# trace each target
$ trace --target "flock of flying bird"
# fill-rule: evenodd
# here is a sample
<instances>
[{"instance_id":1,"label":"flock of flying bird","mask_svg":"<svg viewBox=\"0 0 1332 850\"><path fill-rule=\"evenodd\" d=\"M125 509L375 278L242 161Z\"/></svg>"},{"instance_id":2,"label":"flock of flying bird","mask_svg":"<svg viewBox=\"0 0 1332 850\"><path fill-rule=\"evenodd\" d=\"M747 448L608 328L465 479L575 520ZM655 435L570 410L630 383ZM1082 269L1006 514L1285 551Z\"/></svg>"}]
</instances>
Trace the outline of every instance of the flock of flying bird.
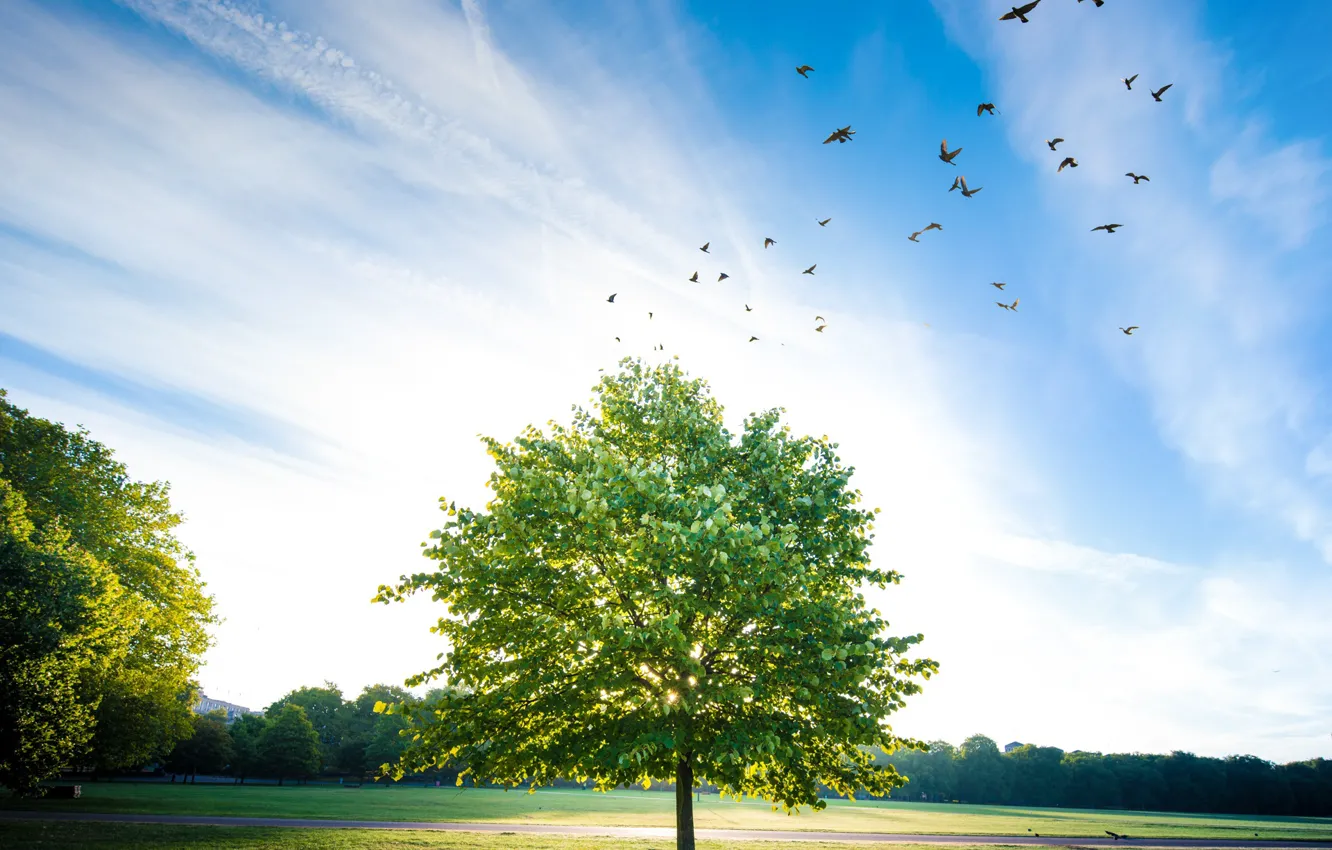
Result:
<instances>
[{"instance_id":1,"label":"flock of flying bird","mask_svg":"<svg viewBox=\"0 0 1332 850\"><path fill-rule=\"evenodd\" d=\"M1030 22L1028 17L1043 0L1032 0L1024 5L1011 7L1010 11L999 17L1000 21L1016 20L1024 24ZM856 131L848 125L834 130L822 141L825 145L835 142L842 144L852 141ZM969 199L982 191L983 187L970 188L964 175L957 175L949 191L959 190L963 198ZM957 167L956 159L962 152L962 146L949 151L947 139L943 139L938 157L942 162ZM912 233L906 238L918 244L922 235L932 230L943 231L942 224L931 222L920 230ZM985 102L977 105L976 116L999 114L994 103ZM1093 227L1091 232L1104 232L1109 236L1125 225L1118 223L1109 223ZM1062 173L1065 168L1076 168L1080 165L1074 156L1065 156L1058 165L1055 173ZM1162 97L1173 86L1172 82L1149 92L1156 102L1163 102ZM1132 179L1135 186L1151 181L1148 176L1130 171L1125 176ZM1016 298L1010 303L995 302L1000 308L1012 312L1017 312L1020 299ZM806 80L815 68L803 63L794 70ZM1051 152L1057 152L1058 145L1065 142L1064 138L1056 137L1045 141ZM824 317L816 315L814 331L822 333L828 326ZM1130 92L1139 74L1119 79ZM1130 336L1140 327L1132 325L1118 328L1123 333ZM762 241L765 250L777 243L768 236ZM815 275L816 263L801 272L807 275ZM710 242L705 242L699 250L710 255ZM993 282L992 286L1001 291L1008 285L1003 282ZM815 219L819 226L826 227L832 219ZM721 283L730 277L727 273L720 272L717 281ZM701 281L696 270L688 280L694 283ZM1097 8L1102 7L1107 0L1091 0ZM607 297L607 302L614 304L617 292ZM760 340L752 334L747 341L752 343ZM655 345L654 350L664 350L664 345ZM1116 839L1129 837L1110 833ZM746 303L745 312L752 312L752 308ZM649 320L654 315L649 311Z\"/></svg>"}]
</instances>

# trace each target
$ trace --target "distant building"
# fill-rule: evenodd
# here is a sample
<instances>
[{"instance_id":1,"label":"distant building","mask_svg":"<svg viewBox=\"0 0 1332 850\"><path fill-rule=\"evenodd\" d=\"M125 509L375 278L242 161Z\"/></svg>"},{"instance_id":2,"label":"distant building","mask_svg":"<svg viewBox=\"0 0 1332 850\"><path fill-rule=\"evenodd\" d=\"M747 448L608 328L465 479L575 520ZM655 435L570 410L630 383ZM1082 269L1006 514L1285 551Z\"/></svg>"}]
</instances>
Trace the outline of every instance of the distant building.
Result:
<instances>
[{"instance_id":1,"label":"distant building","mask_svg":"<svg viewBox=\"0 0 1332 850\"><path fill-rule=\"evenodd\" d=\"M1014 741L1007 744L1003 748L1003 752L1008 753L1013 751L1025 745L1021 742Z\"/></svg>"},{"instance_id":2,"label":"distant building","mask_svg":"<svg viewBox=\"0 0 1332 850\"><path fill-rule=\"evenodd\" d=\"M194 707L195 714L207 714L220 709L225 711L228 723L234 722L239 717L250 714L262 714L246 707L220 700L209 698L201 694L199 700Z\"/></svg>"}]
</instances>

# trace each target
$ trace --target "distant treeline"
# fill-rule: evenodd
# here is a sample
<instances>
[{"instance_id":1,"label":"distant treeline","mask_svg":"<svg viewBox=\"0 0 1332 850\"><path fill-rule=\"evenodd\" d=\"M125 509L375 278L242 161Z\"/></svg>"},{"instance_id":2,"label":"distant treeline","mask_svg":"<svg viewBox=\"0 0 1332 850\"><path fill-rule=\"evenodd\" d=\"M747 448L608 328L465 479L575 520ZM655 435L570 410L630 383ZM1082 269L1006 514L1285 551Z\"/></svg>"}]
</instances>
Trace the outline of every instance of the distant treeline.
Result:
<instances>
[{"instance_id":1,"label":"distant treeline","mask_svg":"<svg viewBox=\"0 0 1332 850\"><path fill-rule=\"evenodd\" d=\"M900 751L883 758L911 780L907 785L893 792L891 799L1048 807L1108 808L1207 813L1315 816L1332 816L1332 762L1322 758L1280 765L1253 756L1201 757L1177 750L1168 755L1073 752L1027 744L1005 753L988 736L974 735L957 748L945 741L930 742L930 751Z\"/></svg>"},{"instance_id":2,"label":"distant treeline","mask_svg":"<svg viewBox=\"0 0 1332 850\"><path fill-rule=\"evenodd\" d=\"M397 761L407 741L400 733L406 726L401 716L375 712L375 703L410 702L419 699L401 688L384 684L368 686L355 699L345 699L337 686L328 682L322 687L303 687L292 691L268 707L264 713L241 716L229 724L223 711L194 716L192 735L178 743L162 763L165 770L174 774L230 775L240 782L248 778L261 778L305 780L320 775L363 779L377 777L382 766Z\"/></svg>"}]
</instances>

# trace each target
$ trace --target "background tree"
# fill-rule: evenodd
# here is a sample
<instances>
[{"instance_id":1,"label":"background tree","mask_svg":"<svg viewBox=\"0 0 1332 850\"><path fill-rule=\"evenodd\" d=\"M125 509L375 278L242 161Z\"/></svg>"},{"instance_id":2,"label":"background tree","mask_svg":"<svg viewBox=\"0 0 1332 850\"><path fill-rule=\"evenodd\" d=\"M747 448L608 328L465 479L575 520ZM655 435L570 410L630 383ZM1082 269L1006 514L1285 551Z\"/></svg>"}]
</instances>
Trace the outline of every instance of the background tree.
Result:
<instances>
[{"instance_id":1,"label":"background tree","mask_svg":"<svg viewBox=\"0 0 1332 850\"><path fill-rule=\"evenodd\" d=\"M1008 763L1003 759L995 741L984 735L977 734L966 739L959 748L958 791L962 802L981 803L1007 803L1009 788Z\"/></svg>"},{"instance_id":2,"label":"background tree","mask_svg":"<svg viewBox=\"0 0 1332 850\"><path fill-rule=\"evenodd\" d=\"M363 778L367 774L378 772L385 763L396 763L404 748L406 742L399 733L407 725L402 715L388 715L374 711L376 705L382 703L406 703L417 699L411 693L398 686L377 684L365 687L356 700L345 703L342 710L344 734L338 749L337 764L339 769Z\"/></svg>"},{"instance_id":3,"label":"background tree","mask_svg":"<svg viewBox=\"0 0 1332 850\"><path fill-rule=\"evenodd\" d=\"M267 711L270 715L287 704L300 706L319 736L321 764L330 765L336 764L338 752L347 729L347 716L342 692L336 684L326 681L323 687L306 686L293 690L268 707Z\"/></svg>"},{"instance_id":4,"label":"background tree","mask_svg":"<svg viewBox=\"0 0 1332 850\"><path fill-rule=\"evenodd\" d=\"M1080 808L1093 808L1116 807L1122 805L1120 789L1114 773L1107 765L1102 754L1077 751L1066 754L1063 760L1066 779L1064 805Z\"/></svg>"},{"instance_id":5,"label":"background tree","mask_svg":"<svg viewBox=\"0 0 1332 850\"><path fill-rule=\"evenodd\" d=\"M209 640L206 628L214 622L211 597L206 595L192 556L173 535L183 516L170 508L168 484L135 482L110 449L90 438L86 429L68 430L59 424L33 416L9 403L0 389L0 473L25 500L28 518L39 533L59 528L67 533L70 546L92 556L112 571L126 594L137 601L135 621L123 623L128 649L83 689L85 702L95 713L92 757L103 770L135 766L169 751L176 741L191 734L192 681Z\"/></svg>"},{"instance_id":6,"label":"background tree","mask_svg":"<svg viewBox=\"0 0 1332 850\"><path fill-rule=\"evenodd\" d=\"M283 704L268 716L269 721L259 740L259 755L263 773L278 778L280 786L287 778L304 779L319 772L321 765L319 751L319 736L302 708L293 704Z\"/></svg>"},{"instance_id":7,"label":"background tree","mask_svg":"<svg viewBox=\"0 0 1332 850\"><path fill-rule=\"evenodd\" d=\"M1272 815L1326 816L1332 813L1332 762L1322 759L1278 765L1253 756L1233 756L1222 760L1177 751L1167 755L1132 753L1108 754L1079 751L1064 754L1057 748L1025 744L1000 754L992 739L975 735L955 750L945 741L930 741L929 752L903 751L881 756L911 781L906 787L894 790L892 798L906 800L950 800L960 798L950 788L963 788L969 802L1093 808L1127 808L1139 810ZM995 775L1007 778L996 783Z\"/></svg>"},{"instance_id":8,"label":"background tree","mask_svg":"<svg viewBox=\"0 0 1332 850\"><path fill-rule=\"evenodd\" d=\"M166 770L194 776L203 771L205 775L222 773L230 765L233 755L232 738L228 731L226 711L220 709L205 715L195 714L192 720L192 735L178 742L166 759Z\"/></svg>"},{"instance_id":9,"label":"background tree","mask_svg":"<svg viewBox=\"0 0 1332 850\"><path fill-rule=\"evenodd\" d=\"M1010 766L1008 772L1010 780L1009 802L1019 805L1049 807L1059 805L1063 797L1064 775L1062 769L1063 751L1054 747L1042 747L1030 744L1025 744L1004 755Z\"/></svg>"},{"instance_id":10,"label":"background tree","mask_svg":"<svg viewBox=\"0 0 1332 850\"><path fill-rule=\"evenodd\" d=\"M654 367L626 359L619 374L600 380L594 411L576 409L571 427L552 424L550 436L530 427L511 444L485 440L498 468L489 481L494 496L483 513L446 503L448 520L428 552L437 568L379 589L382 602L427 590L449 607L437 627L450 646L440 667L408 681L411 686L440 676L464 688L425 705L400 705L420 740L405 753L401 769L436 769L456 753L478 779L504 784L548 785L558 777L595 781L598 788L675 779L678 848L693 848L692 787L703 780L732 796L753 795L788 806L824 806L817 789L884 794L903 781L890 764L875 764L870 749L916 745L895 736L885 720L937 665L905 657L921 637L887 637L888 623L866 605L861 589L898 583L900 575L870 566L871 513L858 508L859 493L848 486L850 475L827 438L793 437L774 410L751 416L734 435L702 381L689 379L673 364Z\"/></svg>"},{"instance_id":11,"label":"background tree","mask_svg":"<svg viewBox=\"0 0 1332 850\"><path fill-rule=\"evenodd\" d=\"M231 724L228 730L232 743L231 775L243 784L246 778L262 774L264 762L261 747L263 736L269 725L267 718L261 715L241 715Z\"/></svg>"},{"instance_id":12,"label":"background tree","mask_svg":"<svg viewBox=\"0 0 1332 850\"><path fill-rule=\"evenodd\" d=\"M126 597L115 575L88 554L70 547L61 529L54 524L39 532L27 518L25 499L0 477L0 784L23 796L36 792L39 781L54 775L91 739L98 697L85 694L128 650L126 632L138 614L133 600Z\"/></svg>"}]
</instances>

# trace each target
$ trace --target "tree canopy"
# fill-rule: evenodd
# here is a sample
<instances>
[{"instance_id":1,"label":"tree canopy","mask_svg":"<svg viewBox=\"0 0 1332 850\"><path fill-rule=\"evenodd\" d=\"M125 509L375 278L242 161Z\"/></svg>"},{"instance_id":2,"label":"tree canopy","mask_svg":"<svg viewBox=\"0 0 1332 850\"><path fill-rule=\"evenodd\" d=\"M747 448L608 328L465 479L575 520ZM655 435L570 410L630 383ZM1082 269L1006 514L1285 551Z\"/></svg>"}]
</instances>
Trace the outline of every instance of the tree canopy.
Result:
<instances>
[{"instance_id":1,"label":"tree canopy","mask_svg":"<svg viewBox=\"0 0 1332 850\"><path fill-rule=\"evenodd\" d=\"M1279 765L1251 756L1205 757L1178 751L1169 754L1069 752L1053 747L1024 744L1002 754L992 739L975 734L959 750L944 741L931 741L928 752L904 750L880 757L910 779L909 784L892 792L895 799L1082 808L1126 808L1143 810L1239 814L1332 816L1332 761L1318 759Z\"/></svg>"},{"instance_id":2,"label":"tree canopy","mask_svg":"<svg viewBox=\"0 0 1332 850\"><path fill-rule=\"evenodd\" d=\"M339 687L331 682L325 682L323 687L309 686L298 688L288 693L268 707L267 712L273 714L286 704L300 706L319 736L321 763L333 764L346 730L346 720L343 695Z\"/></svg>"},{"instance_id":3,"label":"tree canopy","mask_svg":"<svg viewBox=\"0 0 1332 850\"><path fill-rule=\"evenodd\" d=\"M704 381L688 378L676 365L625 360L619 373L601 378L592 410L576 408L571 426L551 423L549 435L531 426L511 443L483 440L497 467L488 482L494 496L480 512L441 499L448 518L426 551L436 567L379 589L380 602L427 591L448 607L435 628L448 642L441 665L408 681L409 686L441 677L455 687L423 705L402 705L417 742L407 749L400 769L430 768L456 756L479 781L540 786L564 777L608 787L675 779L679 845L692 848L691 785L706 780L730 796L757 796L787 807L821 807L820 784L843 794L886 793L903 780L890 765L877 764L867 750L916 745L895 735L886 721L937 667L933 661L906 657L922 636L893 637L861 591L897 584L901 574L870 565L871 519L828 437L794 437L775 409L752 415L732 434Z\"/></svg>"},{"instance_id":4,"label":"tree canopy","mask_svg":"<svg viewBox=\"0 0 1332 850\"><path fill-rule=\"evenodd\" d=\"M278 778L280 785L287 778L306 778L317 773L321 765L318 733L310 722L302 708L294 704L284 704L271 714L258 742L260 761L265 772Z\"/></svg>"},{"instance_id":5,"label":"tree canopy","mask_svg":"<svg viewBox=\"0 0 1332 850\"><path fill-rule=\"evenodd\" d=\"M27 518L37 532L63 534L68 548L90 556L111 572L126 595L134 601L132 617L119 623L128 645L97 678L82 687L83 703L96 714L90 755L98 766L111 769L138 765L168 752L175 742L191 734L192 680L210 640L206 629L216 620L191 554L173 535L184 517L170 506L168 484L134 481L111 449L92 439L84 428L68 429L10 404L0 389L0 477L24 498Z\"/></svg>"},{"instance_id":6,"label":"tree canopy","mask_svg":"<svg viewBox=\"0 0 1332 850\"><path fill-rule=\"evenodd\" d=\"M166 759L165 768L171 771L189 774L218 774L230 767L234 753L233 739L229 732L225 710L219 710L206 714L196 714L192 719L192 735L178 742Z\"/></svg>"},{"instance_id":7,"label":"tree canopy","mask_svg":"<svg viewBox=\"0 0 1332 850\"><path fill-rule=\"evenodd\" d=\"M135 601L124 593L114 573L88 554L69 546L66 533L55 523L40 531L29 521L24 497L0 477L0 784L19 794L32 794L41 780L53 775L85 746L93 735L98 695L88 696L110 667L122 659L129 648L124 626L137 615Z\"/></svg>"}]
</instances>

